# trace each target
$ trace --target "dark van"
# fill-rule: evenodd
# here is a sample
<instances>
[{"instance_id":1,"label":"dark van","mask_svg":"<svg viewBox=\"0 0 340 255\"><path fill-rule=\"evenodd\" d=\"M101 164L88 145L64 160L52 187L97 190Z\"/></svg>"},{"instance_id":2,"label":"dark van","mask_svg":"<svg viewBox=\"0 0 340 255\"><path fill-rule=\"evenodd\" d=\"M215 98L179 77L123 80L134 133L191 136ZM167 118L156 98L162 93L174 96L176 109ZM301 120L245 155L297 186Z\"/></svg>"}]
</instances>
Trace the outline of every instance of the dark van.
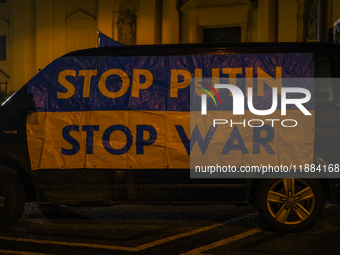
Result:
<instances>
[{"instance_id":1,"label":"dark van","mask_svg":"<svg viewBox=\"0 0 340 255\"><path fill-rule=\"evenodd\" d=\"M53 62L34 77L0 107L0 228L7 228L15 224L21 217L26 201L35 201L42 205L110 205L121 201L140 202L211 202L255 205L266 222L277 231L294 232L305 230L311 226L320 218L326 200L337 204L340 200L340 179L292 178L266 179L260 178L248 179L234 178L190 178L189 118L190 104L188 92L191 77L231 78L244 77L251 71L254 78L261 71L267 77L300 77L333 78L340 77L340 46L332 43L244 43L217 45L172 45L103 47L71 52ZM311 154L314 165L331 165L335 168L339 164L340 124L340 88L333 84L315 88L315 116L314 144ZM308 67L300 66L299 70L293 66L306 56L311 60Z\"/></svg>"}]
</instances>

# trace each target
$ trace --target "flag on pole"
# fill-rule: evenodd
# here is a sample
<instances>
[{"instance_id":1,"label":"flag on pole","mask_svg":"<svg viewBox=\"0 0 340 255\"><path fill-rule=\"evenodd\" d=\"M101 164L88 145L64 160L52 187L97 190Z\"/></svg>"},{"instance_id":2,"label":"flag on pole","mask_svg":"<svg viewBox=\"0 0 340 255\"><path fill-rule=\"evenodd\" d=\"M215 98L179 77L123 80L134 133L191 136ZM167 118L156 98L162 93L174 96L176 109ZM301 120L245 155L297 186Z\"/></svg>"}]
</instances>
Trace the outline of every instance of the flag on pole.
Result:
<instances>
[{"instance_id":1,"label":"flag on pole","mask_svg":"<svg viewBox=\"0 0 340 255\"><path fill-rule=\"evenodd\" d=\"M97 34L97 46L95 47L99 47L116 46L123 46L125 45L109 37L102 33L100 29L98 29Z\"/></svg>"}]
</instances>

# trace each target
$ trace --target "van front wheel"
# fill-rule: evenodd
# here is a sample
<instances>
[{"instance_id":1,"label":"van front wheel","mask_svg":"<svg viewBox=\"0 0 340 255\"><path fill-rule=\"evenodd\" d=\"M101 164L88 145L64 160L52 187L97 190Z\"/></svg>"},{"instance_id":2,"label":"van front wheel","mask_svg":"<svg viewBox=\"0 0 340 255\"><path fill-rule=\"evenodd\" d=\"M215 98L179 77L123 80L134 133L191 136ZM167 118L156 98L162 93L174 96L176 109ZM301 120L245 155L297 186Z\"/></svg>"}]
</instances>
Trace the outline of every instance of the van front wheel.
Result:
<instances>
[{"instance_id":1,"label":"van front wheel","mask_svg":"<svg viewBox=\"0 0 340 255\"><path fill-rule=\"evenodd\" d=\"M25 194L24 190L23 185L19 176L14 169L6 166L1 165L0 168L0 229L8 228L12 226L18 222L21 217L24 210L25 202Z\"/></svg>"},{"instance_id":2,"label":"van front wheel","mask_svg":"<svg viewBox=\"0 0 340 255\"><path fill-rule=\"evenodd\" d=\"M311 179L285 178L283 179L269 179L262 182L259 188L257 198L257 204L260 216L273 230L280 232L299 232L310 228L320 218L323 211L325 201L323 189L318 180Z\"/></svg>"}]
</instances>

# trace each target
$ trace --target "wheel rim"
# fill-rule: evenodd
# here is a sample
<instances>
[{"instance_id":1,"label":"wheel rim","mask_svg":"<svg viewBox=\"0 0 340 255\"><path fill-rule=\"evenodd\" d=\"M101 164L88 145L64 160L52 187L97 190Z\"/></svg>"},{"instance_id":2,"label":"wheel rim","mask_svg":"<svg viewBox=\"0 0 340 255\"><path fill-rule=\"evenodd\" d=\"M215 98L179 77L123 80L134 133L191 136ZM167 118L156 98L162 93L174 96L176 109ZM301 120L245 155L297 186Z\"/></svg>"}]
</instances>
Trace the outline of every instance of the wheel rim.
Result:
<instances>
[{"instance_id":1,"label":"wheel rim","mask_svg":"<svg viewBox=\"0 0 340 255\"><path fill-rule=\"evenodd\" d=\"M309 184L304 181L300 179L289 178L285 178L277 181L271 186L268 192L267 197L267 207L271 215L278 221L284 224L291 225L299 224L307 219L314 210L315 202L315 196L313 191Z\"/></svg>"}]
</instances>

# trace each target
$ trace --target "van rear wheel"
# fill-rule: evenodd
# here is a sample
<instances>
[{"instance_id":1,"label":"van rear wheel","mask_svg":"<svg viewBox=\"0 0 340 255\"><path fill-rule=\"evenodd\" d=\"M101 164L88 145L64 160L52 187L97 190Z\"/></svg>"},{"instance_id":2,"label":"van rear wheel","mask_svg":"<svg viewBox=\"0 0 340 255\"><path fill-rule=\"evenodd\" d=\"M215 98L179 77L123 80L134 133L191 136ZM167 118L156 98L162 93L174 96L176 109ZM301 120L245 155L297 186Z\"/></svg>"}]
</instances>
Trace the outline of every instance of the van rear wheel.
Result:
<instances>
[{"instance_id":1,"label":"van rear wheel","mask_svg":"<svg viewBox=\"0 0 340 255\"><path fill-rule=\"evenodd\" d=\"M285 178L283 179L269 179L262 182L260 186L257 198L257 202L259 213L263 220L274 230L280 232L299 232L307 229L314 225L319 218L320 218L323 211L325 201L323 189L318 180L312 179Z\"/></svg>"},{"instance_id":2,"label":"van rear wheel","mask_svg":"<svg viewBox=\"0 0 340 255\"><path fill-rule=\"evenodd\" d=\"M1 165L0 168L0 229L8 228L12 226L18 222L22 215L24 210L25 204L25 194L24 190L23 185L19 176L14 169L6 166Z\"/></svg>"}]
</instances>

